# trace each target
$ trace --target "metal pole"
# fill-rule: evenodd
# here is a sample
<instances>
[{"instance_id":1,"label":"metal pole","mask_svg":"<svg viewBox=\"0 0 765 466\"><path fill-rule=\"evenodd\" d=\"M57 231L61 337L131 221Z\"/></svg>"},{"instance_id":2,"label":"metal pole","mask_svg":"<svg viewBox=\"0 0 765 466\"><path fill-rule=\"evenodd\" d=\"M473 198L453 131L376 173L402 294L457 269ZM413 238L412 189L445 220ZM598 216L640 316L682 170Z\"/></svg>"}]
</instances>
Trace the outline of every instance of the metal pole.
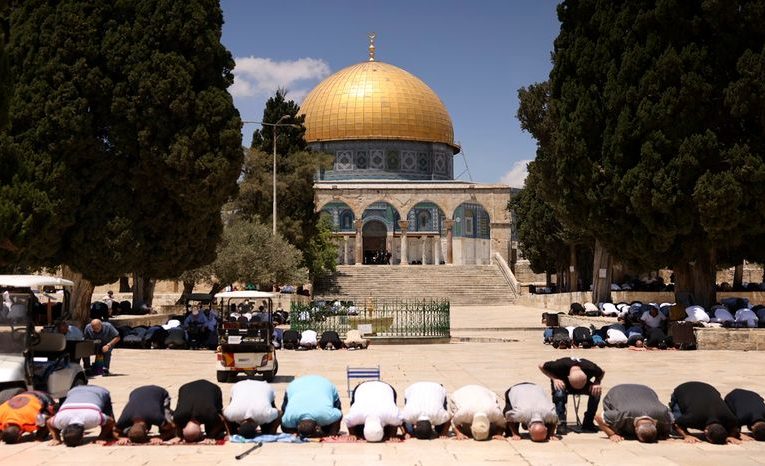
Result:
<instances>
[{"instance_id":1,"label":"metal pole","mask_svg":"<svg viewBox=\"0 0 765 466\"><path fill-rule=\"evenodd\" d=\"M272 232L273 236L276 236L277 214L276 182L276 145L277 135L278 121L277 124L273 125L273 191L273 195L272 218ZM279 120L280 122L283 118Z\"/></svg>"},{"instance_id":2,"label":"metal pole","mask_svg":"<svg viewBox=\"0 0 765 466\"><path fill-rule=\"evenodd\" d=\"M283 125L281 123L286 119L290 118L290 115L284 115L278 119L276 123L272 124L273 128L273 195L272 218L272 223L273 235L276 236L277 214L277 207L276 184L276 155L277 131L279 126L295 126L287 124Z\"/></svg>"}]
</instances>

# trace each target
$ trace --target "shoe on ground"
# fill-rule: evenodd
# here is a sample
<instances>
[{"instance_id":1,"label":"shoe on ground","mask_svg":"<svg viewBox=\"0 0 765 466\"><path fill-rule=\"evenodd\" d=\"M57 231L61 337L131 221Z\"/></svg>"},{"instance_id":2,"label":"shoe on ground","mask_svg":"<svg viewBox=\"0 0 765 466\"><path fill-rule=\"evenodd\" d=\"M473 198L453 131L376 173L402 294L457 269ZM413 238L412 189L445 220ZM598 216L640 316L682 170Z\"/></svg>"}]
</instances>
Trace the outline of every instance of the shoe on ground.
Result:
<instances>
[{"instance_id":1,"label":"shoe on ground","mask_svg":"<svg viewBox=\"0 0 765 466\"><path fill-rule=\"evenodd\" d=\"M582 432L589 433L595 433L599 431L599 428L593 423L586 423L581 426L581 428Z\"/></svg>"}]
</instances>

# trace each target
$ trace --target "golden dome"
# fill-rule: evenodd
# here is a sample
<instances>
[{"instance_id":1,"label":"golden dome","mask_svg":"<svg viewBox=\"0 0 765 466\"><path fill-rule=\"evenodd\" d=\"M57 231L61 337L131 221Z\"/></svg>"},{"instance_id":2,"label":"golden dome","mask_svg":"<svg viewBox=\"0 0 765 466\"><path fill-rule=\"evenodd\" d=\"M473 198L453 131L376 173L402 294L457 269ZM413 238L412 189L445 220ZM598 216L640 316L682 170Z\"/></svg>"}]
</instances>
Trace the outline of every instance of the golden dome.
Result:
<instances>
[{"instance_id":1,"label":"golden dome","mask_svg":"<svg viewBox=\"0 0 765 466\"><path fill-rule=\"evenodd\" d=\"M335 73L317 85L306 97L299 113L305 114L306 142L346 140L388 139L445 143L453 147L456 153L458 149L454 142L452 122L445 107L437 95L420 79L398 67L377 61L369 61L350 66Z\"/></svg>"}]
</instances>

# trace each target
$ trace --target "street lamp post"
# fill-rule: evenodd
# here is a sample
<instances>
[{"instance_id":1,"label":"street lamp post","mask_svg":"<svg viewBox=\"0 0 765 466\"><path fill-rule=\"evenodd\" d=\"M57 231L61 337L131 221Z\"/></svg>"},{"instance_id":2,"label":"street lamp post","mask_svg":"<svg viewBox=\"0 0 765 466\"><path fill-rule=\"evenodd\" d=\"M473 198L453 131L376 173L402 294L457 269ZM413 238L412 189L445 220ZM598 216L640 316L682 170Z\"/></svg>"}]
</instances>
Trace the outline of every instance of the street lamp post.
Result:
<instances>
[{"instance_id":1,"label":"street lamp post","mask_svg":"<svg viewBox=\"0 0 765 466\"><path fill-rule=\"evenodd\" d=\"M273 188L272 199L273 197L272 212L272 234L276 236L277 214L276 180L276 152L277 130L278 127L287 127L300 128L300 125L284 123L281 122L291 117L291 115L284 115L278 119L276 123L270 123L254 121L243 121L243 123L253 123L265 126L273 126L273 163L272 167L273 171L273 181L272 179Z\"/></svg>"},{"instance_id":2,"label":"street lamp post","mask_svg":"<svg viewBox=\"0 0 765 466\"><path fill-rule=\"evenodd\" d=\"M273 194L272 217L272 233L275 237L276 234L277 216L277 208L276 185L276 150L277 134L277 130L281 123L286 119L290 117L290 115L283 115L273 126L273 178L272 182L273 186Z\"/></svg>"}]
</instances>

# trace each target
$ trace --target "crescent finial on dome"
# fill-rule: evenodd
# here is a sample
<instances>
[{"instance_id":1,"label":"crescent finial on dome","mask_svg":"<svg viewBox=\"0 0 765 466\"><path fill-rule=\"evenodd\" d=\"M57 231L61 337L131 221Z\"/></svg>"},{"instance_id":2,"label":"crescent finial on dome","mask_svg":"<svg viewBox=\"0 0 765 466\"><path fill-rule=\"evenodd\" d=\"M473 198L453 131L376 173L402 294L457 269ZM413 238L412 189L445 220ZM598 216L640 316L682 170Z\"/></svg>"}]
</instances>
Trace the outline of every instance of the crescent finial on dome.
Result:
<instances>
[{"instance_id":1,"label":"crescent finial on dome","mask_svg":"<svg viewBox=\"0 0 765 466\"><path fill-rule=\"evenodd\" d=\"M370 32L372 33L368 33L369 43L369 48L368 46L369 54L369 61L375 61L375 49L376 51L375 43L376 33L374 32Z\"/></svg>"}]
</instances>

